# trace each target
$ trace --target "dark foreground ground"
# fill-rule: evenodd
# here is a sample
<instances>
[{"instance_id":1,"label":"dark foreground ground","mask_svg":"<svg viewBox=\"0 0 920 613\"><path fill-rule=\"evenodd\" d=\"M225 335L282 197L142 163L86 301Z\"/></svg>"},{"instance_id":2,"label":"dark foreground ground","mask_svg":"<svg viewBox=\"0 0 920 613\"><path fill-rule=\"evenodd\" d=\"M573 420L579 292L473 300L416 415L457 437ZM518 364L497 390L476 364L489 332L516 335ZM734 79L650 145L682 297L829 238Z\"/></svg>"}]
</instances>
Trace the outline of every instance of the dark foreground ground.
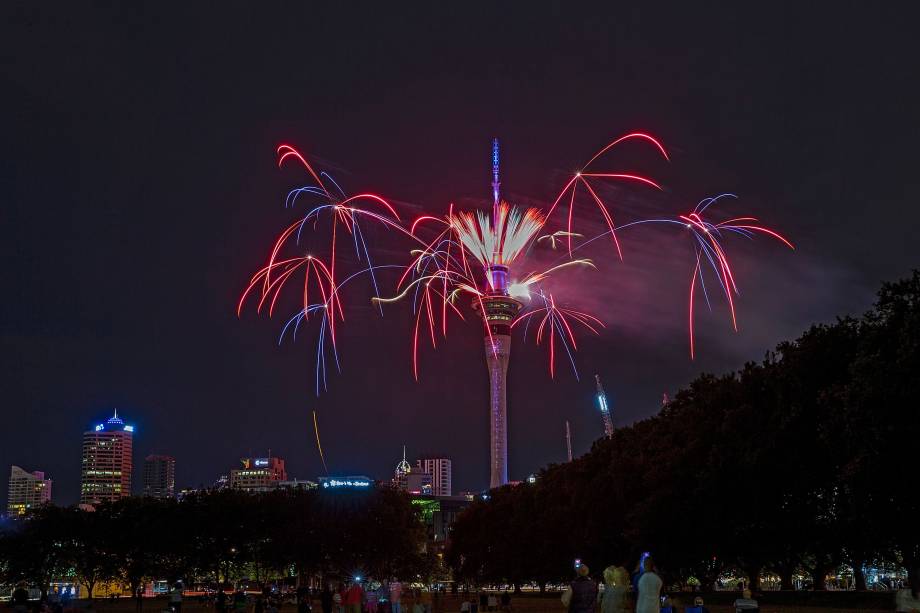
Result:
<instances>
[{"instance_id":1,"label":"dark foreground ground","mask_svg":"<svg viewBox=\"0 0 920 613\"><path fill-rule=\"evenodd\" d=\"M859 612L874 613L894 610L894 593L817 592L767 592L759 600L762 613L848 613ZM512 613L565 613L558 594L524 594L512 598ZM136 613L134 601L126 599L112 601L100 599L93 602L91 608L87 601L78 602L74 608L74 613L90 610L100 613ZM711 613L734 613L733 601L739 594L731 592L718 592L703 595ZM435 598L433 613L459 613L462 597L449 594ZM213 607L188 598L183 604L181 613L214 613ZM144 600L143 613L162 613L168 606L165 598ZM679 611L692 604L694 594L672 594ZM296 606L285 603L280 613L296 613ZM403 613L412 613L411 601L403 605ZM319 602L314 602L314 613L320 613Z\"/></svg>"},{"instance_id":2,"label":"dark foreground ground","mask_svg":"<svg viewBox=\"0 0 920 613\"><path fill-rule=\"evenodd\" d=\"M824 593L804 592L768 592L759 599L762 613L851 613L858 612L875 613L885 611L894 611L894 593L884 593L828 592ZM513 598L512 613L566 613L558 594L532 595L528 594ZM733 601L741 595L734 592L717 592L703 595L706 607L713 613L734 613ZM694 597L701 594L688 594L670 593L678 611L682 612L684 607L692 605ZM443 607L435 613L459 613L461 599L449 597L443 600Z\"/></svg>"}]
</instances>

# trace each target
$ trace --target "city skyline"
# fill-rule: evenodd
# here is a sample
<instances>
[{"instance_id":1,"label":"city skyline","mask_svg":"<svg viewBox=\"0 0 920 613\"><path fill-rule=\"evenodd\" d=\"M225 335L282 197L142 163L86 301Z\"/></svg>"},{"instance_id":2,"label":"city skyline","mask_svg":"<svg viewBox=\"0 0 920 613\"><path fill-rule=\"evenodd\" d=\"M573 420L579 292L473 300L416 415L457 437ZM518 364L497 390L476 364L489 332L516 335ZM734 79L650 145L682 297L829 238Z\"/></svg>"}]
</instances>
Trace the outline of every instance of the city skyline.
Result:
<instances>
[{"instance_id":1,"label":"city skyline","mask_svg":"<svg viewBox=\"0 0 920 613\"><path fill-rule=\"evenodd\" d=\"M135 461L134 452L136 424L128 424L113 408L113 416L92 422L83 431L83 457L81 462L81 495L79 500L52 498L52 480L45 477L45 471L27 471L13 463L7 493L6 506L9 513L13 513L14 489L17 512L35 505L36 500L66 506L72 504L90 504L123 496L177 497L183 492L222 486L254 492L266 491L280 486L316 483L318 479L346 476L344 472L327 475L309 475L305 478L289 475L285 468L285 460L269 449L266 456L240 458L241 467L218 471L211 480L197 483L187 483L176 479L177 457L160 453L147 454L139 461ZM424 493L440 497L450 497L452 493L452 460L442 455L425 453L420 455L411 463L402 458L415 480L411 493ZM94 482L100 478L96 473L86 474L88 460L93 462L91 471L96 471L99 461L97 457L100 440L109 441L113 431L130 438L126 453L121 452L123 442L119 441L119 450L106 454L118 457L106 457L101 461L105 468L131 465L125 479L121 474L101 478L106 483L118 483L118 494L113 496L111 492L102 497L82 486L87 479ZM381 483L390 482L390 476L374 475L374 480ZM427 478L423 483L428 487L423 492L419 478L424 473ZM33 481L38 484L35 488L25 487ZM125 483L128 489L121 490Z\"/></svg>"},{"instance_id":2,"label":"city skyline","mask_svg":"<svg viewBox=\"0 0 920 613\"><path fill-rule=\"evenodd\" d=\"M0 465L41 470L54 479L54 499L68 504L79 499L82 433L92 418L107 419L115 405L136 425L134 464L153 453L176 457L179 487L210 484L242 457L274 452L297 477L331 474L389 476L398 444L437 451L454 460L453 489L477 491L489 485L489 430L481 322L468 315L450 339L423 355L417 383L410 368L412 313L359 301L340 337L340 371L330 363L327 392L316 397L315 348L307 333L278 345L277 323L234 311L253 266L264 260L267 236L302 213L301 204L285 209L284 196L303 181L303 173L276 164L275 149L286 142L331 171L347 193L380 192L406 217L446 214L449 206L485 210L492 201L486 164L491 138L502 139L502 194L515 205L545 207L563 181L611 138L634 131L650 132L667 144L671 162L630 147L617 160L666 187L653 195L625 185L605 191L618 224L668 211L689 210L705 196L728 191L739 197L724 213L753 214L795 241L794 254L743 242L735 254L740 294L736 334L722 304L698 305L695 360L689 360L685 314L692 249L661 233L621 234L624 257L597 258L596 282L569 271L555 282L608 327L578 344L579 379L561 368L550 381L543 352L514 339L507 384L508 479L517 480L566 458L565 423L570 421L575 456L603 435L594 375L600 374L617 428L647 417L701 372L725 372L762 357L815 323L866 311L880 282L905 277L920 259L913 229L920 221L912 164L918 94L910 33L893 6L871 11L804 6L795 18L743 5L709 13L686 4L661 14L643 7L613 8L601 15L564 13L552 7L495 6L489 19L470 7L454 7L449 17L423 11L407 19L387 6L369 8L367 25L341 33L350 16L341 7L326 5L298 11L281 22L230 9L214 14L193 6L165 32L159 19L138 19L128 8L34 7L4 19L5 40L12 49L30 49L4 63L2 108L11 125L2 144L9 234L0 244L9 299L0 305L1 373L7 411ZM587 232L604 230L597 216L574 220ZM401 252L378 256L381 264L405 257ZM306 37L300 28L306 22L319 25ZM318 453L314 411L325 458Z\"/></svg>"}]
</instances>

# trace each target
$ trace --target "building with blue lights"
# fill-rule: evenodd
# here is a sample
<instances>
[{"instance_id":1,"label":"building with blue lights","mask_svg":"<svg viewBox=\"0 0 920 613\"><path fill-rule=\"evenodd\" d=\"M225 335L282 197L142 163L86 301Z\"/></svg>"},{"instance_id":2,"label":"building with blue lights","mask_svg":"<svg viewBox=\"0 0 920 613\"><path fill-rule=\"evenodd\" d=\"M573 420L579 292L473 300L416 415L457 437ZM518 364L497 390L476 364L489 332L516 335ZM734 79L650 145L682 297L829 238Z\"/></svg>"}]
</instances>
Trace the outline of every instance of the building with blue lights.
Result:
<instances>
[{"instance_id":1,"label":"building with blue lights","mask_svg":"<svg viewBox=\"0 0 920 613\"><path fill-rule=\"evenodd\" d=\"M133 460L133 440L134 426L127 424L118 415L116 410L111 418L104 422L95 425L83 434L81 477L81 504L91 505L106 501L114 501L131 495Z\"/></svg>"}]
</instances>

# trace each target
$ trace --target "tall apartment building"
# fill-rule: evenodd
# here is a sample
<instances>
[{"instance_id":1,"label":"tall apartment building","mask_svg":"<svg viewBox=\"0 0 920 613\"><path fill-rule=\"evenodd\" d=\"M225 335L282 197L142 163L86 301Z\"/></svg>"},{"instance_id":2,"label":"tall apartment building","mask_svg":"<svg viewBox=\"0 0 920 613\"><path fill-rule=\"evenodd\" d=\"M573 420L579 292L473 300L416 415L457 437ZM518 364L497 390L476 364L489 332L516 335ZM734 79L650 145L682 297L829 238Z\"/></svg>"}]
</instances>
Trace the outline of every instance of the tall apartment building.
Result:
<instances>
[{"instance_id":1,"label":"tall apartment building","mask_svg":"<svg viewBox=\"0 0 920 613\"><path fill-rule=\"evenodd\" d=\"M13 515L23 515L29 510L39 506L50 501L51 496L52 480L44 478L44 473L40 471L28 472L18 466L12 465L11 469L8 487L8 514Z\"/></svg>"},{"instance_id":2,"label":"tall apartment building","mask_svg":"<svg viewBox=\"0 0 920 613\"><path fill-rule=\"evenodd\" d=\"M117 409L113 416L103 423L98 424L83 434L81 477L81 492L80 503L90 505L106 501L113 501L130 496L131 492L133 462L132 458L134 426L126 424L117 414Z\"/></svg>"},{"instance_id":3,"label":"tall apartment building","mask_svg":"<svg viewBox=\"0 0 920 613\"><path fill-rule=\"evenodd\" d=\"M431 475L431 481L432 495L437 496L452 496L452 465L450 459L441 457L435 457L433 458L423 458L416 461L416 472L427 473Z\"/></svg>"},{"instance_id":4,"label":"tall apartment building","mask_svg":"<svg viewBox=\"0 0 920 613\"><path fill-rule=\"evenodd\" d=\"M156 498L175 498L175 458L165 455L149 455L144 459L143 474L143 495Z\"/></svg>"},{"instance_id":5,"label":"tall apartment building","mask_svg":"<svg viewBox=\"0 0 920 613\"><path fill-rule=\"evenodd\" d=\"M247 458L241 459L242 467L231 471L230 476L230 487L251 492L269 491L278 487L279 483L288 480L284 460L276 457L269 457L265 458Z\"/></svg>"}]
</instances>

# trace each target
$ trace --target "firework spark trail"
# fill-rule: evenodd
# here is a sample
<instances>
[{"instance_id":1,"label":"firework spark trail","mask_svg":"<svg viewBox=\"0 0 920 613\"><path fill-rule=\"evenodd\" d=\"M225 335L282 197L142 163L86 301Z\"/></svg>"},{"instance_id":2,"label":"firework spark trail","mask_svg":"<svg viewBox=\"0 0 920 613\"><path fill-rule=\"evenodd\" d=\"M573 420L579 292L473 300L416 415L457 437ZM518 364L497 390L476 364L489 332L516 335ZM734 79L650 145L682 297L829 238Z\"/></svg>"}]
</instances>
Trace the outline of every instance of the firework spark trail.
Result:
<instances>
[{"instance_id":1,"label":"firework spark trail","mask_svg":"<svg viewBox=\"0 0 920 613\"><path fill-rule=\"evenodd\" d=\"M690 213L678 215L674 218L663 218L643 219L617 226L614 230L619 231L648 224L662 224L690 232L695 260L691 277L689 304L689 339L691 360L695 357L694 306L695 286L698 281L708 308L712 310L703 272L703 263L708 262L710 271L715 277L728 306L733 330L738 331L736 307L734 297L740 294L727 251L723 243L728 234L736 234L752 241L758 233L772 237L791 249L795 249L794 245L777 231L758 224L758 219L750 216L737 217L716 223L703 219L703 213L711 206L724 198L737 199L735 194L726 193L701 200ZM610 230L585 241L573 248L573 254L614 231Z\"/></svg>"},{"instance_id":2,"label":"firework spark trail","mask_svg":"<svg viewBox=\"0 0 920 613\"><path fill-rule=\"evenodd\" d=\"M327 342L332 351L337 371L341 370L337 346L337 321L345 322L345 310L340 291L342 286L357 276L369 274L375 297L380 295L375 271L382 267L374 266L361 223L362 219L379 223L386 228L411 236L403 227L397 210L385 199L376 194L364 193L348 197L331 176L324 172L317 173L302 155L289 145L283 145L278 149L280 166L288 158L299 160L317 184L290 190L285 200L285 207L293 207L301 196L308 195L322 198L322 202L312 208L300 219L286 228L276 240L266 265L253 276L239 301L237 311L239 315L247 299L260 289L256 310L259 314L267 302L269 318L273 315L278 300L286 285L301 272L303 281L301 309L283 326L279 343L292 323L295 337L301 324L315 314L321 315L317 340L316 391L327 388L327 375L326 356ZM315 230L321 218L328 219L331 224L331 245L328 260L310 254L282 259L279 255L287 245L299 246L304 228L311 224ZM350 235L357 260L368 264L364 269L339 282L336 270L339 253L337 237L340 228ZM322 176L334 185L339 195L333 195L324 184ZM319 294L319 302L311 302L311 289Z\"/></svg>"},{"instance_id":3,"label":"firework spark trail","mask_svg":"<svg viewBox=\"0 0 920 613\"><path fill-rule=\"evenodd\" d=\"M655 138L647 134L638 132L628 134L612 141L596 153L584 166L581 171L577 172L562 189L546 214L548 220L564 197L569 193L566 233L568 251L571 257L573 249L573 214L576 203L576 193L579 186L583 186L591 197L592 201L600 210L619 256L622 261L622 251L616 238L615 225L607 206L598 196L588 180L589 178L633 181L645 184L660 190L662 189L656 182L646 177L632 173L596 172L588 172L589 167L610 150L619 144L629 140L637 140L649 142L661 153L665 160L671 161L663 145Z\"/></svg>"},{"instance_id":4,"label":"firework spark trail","mask_svg":"<svg viewBox=\"0 0 920 613\"><path fill-rule=\"evenodd\" d=\"M539 314L543 314L536 333L536 345L541 344L545 332L548 337L549 351L549 365L550 377L554 379L555 371L555 341L557 337L568 354L575 376L579 379L572 351L577 349L576 339L569 321L577 322L595 334L599 334L598 327L605 327L602 321L589 314L571 309L558 306L552 294L546 295L541 293L541 297L544 303L543 307L533 309L523 314L510 325L512 329L523 321L525 322L525 334L531 318Z\"/></svg>"},{"instance_id":5,"label":"firework spark trail","mask_svg":"<svg viewBox=\"0 0 920 613\"><path fill-rule=\"evenodd\" d=\"M541 236L537 240L538 243L547 239L550 243L551 249L555 250L556 246L557 240L561 238L583 238L583 234L573 233L561 230L548 235Z\"/></svg>"},{"instance_id":6,"label":"firework spark trail","mask_svg":"<svg viewBox=\"0 0 920 613\"><path fill-rule=\"evenodd\" d=\"M496 198L490 213L458 211L451 203L446 216L420 215L406 226L394 206L381 196L369 192L351 196L325 171L318 172L292 145L278 147L278 166L289 160L300 162L315 183L290 190L285 199L285 207L294 208L303 198L320 200L277 237L266 264L252 276L236 307L239 316L247 299L257 299L256 313L266 309L272 318L282 292L295 279L302 280L300 309L282 327L279 344L290 330L295 341L300 327L312 317L319 317L316 353L316 393L327 386L327 349L332 351L336 367L340 371L337 330L346 321L341 289L355 279L367 277L371 288L371 300L382 315L383 305L404 300L410 302L413 316L411 345L413 377L419 378L420 333L427 337L435 349L439 329L441 338L447 338L447 319L453 314L465 318L456 300L465 295L482 314L498 282L507 296L529 302L534 291L543 305L527 308L511 325L525 321L525 337L531 321L538 321L536 343L548 342L550 377L554 377L557 342L565 349L577 378L573 353L577 348L573 322L596 334L605 324L592 315L561 306L554 294L542 289L557 271L573 266L595 268L591 259L574 257L574 253L609 235L620 261L625 255L616 233L646 224L660 224L689 231L695 259L691 277L689 311L690 355L694 357L694 301L697 283L710 305L703 269L714 275L729 307L733 327L737 329L734 296L739 294L736 278L723 242L730 234L750 239L761 233L794 247L785 237L748 216L714 223L704 217L711 206L731 193L704 199L687 214L615 224L613 210L598 192L598 185L608 181L623 181L662 190L655 180L633 173L594 169L611 149L628 140L651 145L665 160L671 161L663 145L651 135L636 132L615 139L602 148L565 184L545 214L536 208L520 209ZM368 244L367 225L377 225L411 243L406 264L374 265L372 246ZM608 231L587 240L575 230L574 210L583 200L596 207ZM284 250L301 249L302 233L310 227L315 233L321 222L329 227L327 249L322 257L309 253L282 257ZM528 257L535 247L546 243L554 251L560 242L566 246L566 255L542 270L535 270ZM400 271L393 297L382 297L377 273L384 268ZM347 262L339 262L342 245L350 245L361 268L346 273ZM559 206L569 206L562 227L541 236ZM487 338L496 351L491 329L483 318Z\"/></svg>"},{"instance_id":7,"label":"firework spark trail","mask_svg":"<svg viewBox=\"0 0 920 613\"><path fill-rule=\"evenodd\" d=\"M317 415L315 410L312 412L313 416L313 422L316 442L319 453L324 469L325 474L328 476L329 473L328 470L320 440L320 436L319 432Z\"/></svg>"},{"instance_id":8,"label":"firework spark trail","mask_svg":"<svg viewBox=\"0 0 920 613\"><path fill-rule=\"evenodd\" d=\"M310 303L305 290L304 297L304 304L308 305L297 312L284 324L278 339L278 346L282 343L289 329L293 323L292 337L295 342L298 330L303 321L307 320L311 313L317 312L321 313L320 331L317 339L316 380L316 395L320 394L320 387L328 389L326 378L326 361L325 352L326 332L329 328L327 307L330 301L324 293L322 302L316 303ZM353 280L367 274L373 278L374 270L391 269L402 269L403 265L378 265L357 271L332 288L331 294L337 294ZM334 340L330 338L335 363L337 371L341 372L337 349Z\"/></svg>"}]
</instances>

